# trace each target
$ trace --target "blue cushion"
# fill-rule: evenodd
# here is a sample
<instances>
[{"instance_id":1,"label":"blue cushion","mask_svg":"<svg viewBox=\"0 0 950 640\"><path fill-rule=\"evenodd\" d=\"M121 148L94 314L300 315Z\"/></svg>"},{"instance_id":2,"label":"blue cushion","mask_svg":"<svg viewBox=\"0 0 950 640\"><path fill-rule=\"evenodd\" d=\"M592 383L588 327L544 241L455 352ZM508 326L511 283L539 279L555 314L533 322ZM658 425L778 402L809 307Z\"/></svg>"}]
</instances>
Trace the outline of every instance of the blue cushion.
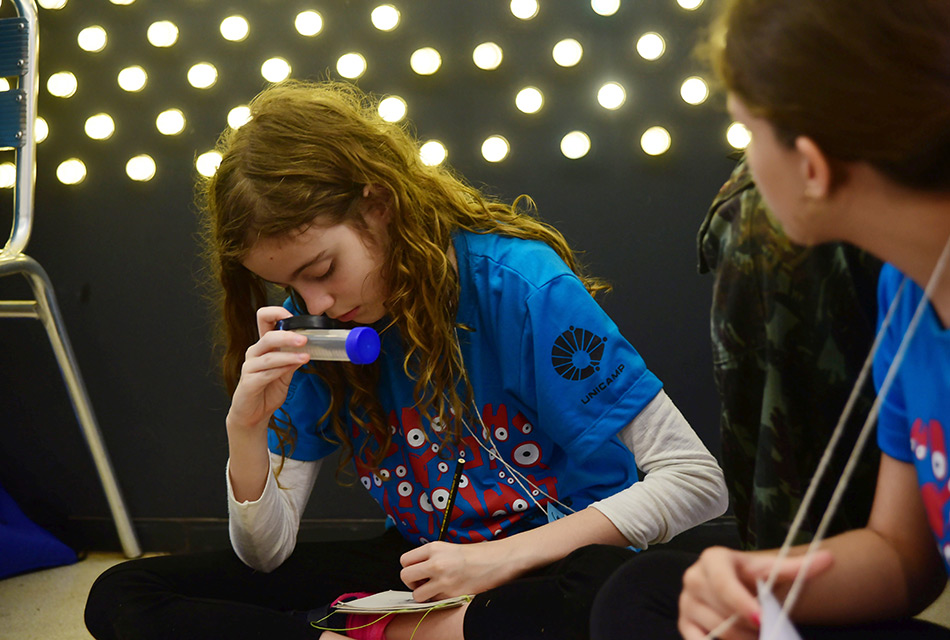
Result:
<instances>
[{"instance_id":1,"label":"blue cushion","mask_svg":"<svg viewBox=\"0 0 950 640\"><path fill-rule=\"evenodd\" d=\"M31 521L20 509L9 494L0 485L0 578L6 577L38 569L75 563L78 559L75 552L48 532Z\"/></svg>"}]
</instances>

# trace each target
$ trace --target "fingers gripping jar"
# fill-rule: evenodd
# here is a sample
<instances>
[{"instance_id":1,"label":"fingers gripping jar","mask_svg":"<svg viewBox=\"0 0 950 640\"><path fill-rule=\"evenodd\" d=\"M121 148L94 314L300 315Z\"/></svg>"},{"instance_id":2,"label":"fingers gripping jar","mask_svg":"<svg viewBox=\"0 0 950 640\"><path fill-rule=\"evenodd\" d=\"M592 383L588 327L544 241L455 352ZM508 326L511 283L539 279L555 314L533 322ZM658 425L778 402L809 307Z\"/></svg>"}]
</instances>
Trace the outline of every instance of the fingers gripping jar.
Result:
<instances>
[{"instance_id":1,"label":"fingers gripping jar","mask_svg":"<svg viewBox=\"0 0 950 640\"><path fill-rule=\"evenodd\" d=\"M298 348L281 348L282 351L308 353L313 360L347 361L357 364L370 364L376 360L380 351L380 339L378 333L370 327L359 327L352 329L334 328L334 322L325 316L301 315L283 319L277 322L275 328L279 330L289 330L306 336L308 340L307 344Z\"/></svg>"}]
</instances>

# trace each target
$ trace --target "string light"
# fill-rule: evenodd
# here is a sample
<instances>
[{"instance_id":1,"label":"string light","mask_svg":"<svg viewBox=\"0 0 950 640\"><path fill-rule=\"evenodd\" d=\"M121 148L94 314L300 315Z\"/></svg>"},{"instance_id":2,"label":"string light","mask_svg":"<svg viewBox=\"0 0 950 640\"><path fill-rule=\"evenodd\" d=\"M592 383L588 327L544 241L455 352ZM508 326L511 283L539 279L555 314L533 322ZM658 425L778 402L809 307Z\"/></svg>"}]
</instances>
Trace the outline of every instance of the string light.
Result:
<instances>
[{"instance_id":1,"label":"string light","mask_svg":"<svg viewBox=\"0 0 950 640\"><path fill-rule=\"evenodd\" d=\"M108 39L105 29L100 26L91 26L83 29L78 33L77 41L80 48L88 52L98 52L104 49L107 43Z\"/></svg>"},{"instance_id":2,"label":"string light","mask_svg":"<svg viewBox=\"0 0 950 640\"><path fill-rule=\"evenodd\" d=\"M699 8L703 4L704 0L677 0L678 5L682 8L688 10L694 10Z\"/></svg>"},{"instance_id":3,"label":"string light","mask_svg":"<svg viewBox=\"0 0 950 640\"><path fill-rule=\"evenodd\" d=\"M212 177L217 170L222 160L221 154L216 151L209 151L199 155L196 159L195 166L199 174L205 177Z\"/></svg>"},{"instance_id":4,"label":"string light","mask_svg":"<svg viewBox=\"0 0 950 640\"><path fill-rule=\"evenodd\" d=\"M115 125L112 117L105 113L100 113L90 117L85 121L84 130L88 137L97 140L105 140L111 137L115 130Z\"/></svg>"},{"instance_id":5,"label":"string light","mask_svg":"<svg viewBox=\"0 0 950 640\"><path fill-rule=\"evenodd\" d=\"M295 19L295 28L302 36L312 37L317 35L323 30L323 20L321 14L315 11L305 11L298 14Z\"/></svg>"},{"instance_id":6,"label":"string light","mask_svg":"<svg viewBox=\"0 0 950 640\"><path fill-rule=\"evenodd\" d=\"M441 66L442 60L441 56L437 50L431 47L424 47L413 52L410 57L410 66L414 72L420 75L433 75Z\"/></svg>"},{"instance_id":7,"label":"string light","mask_svg":"<svg viewBox=\"0 0 950 640\"><path fill-rule=\"evenodd\" d=\"M535 87L526 87L519 91L515 98L516 107L524 113L529 114L537 113L542 108L544 100L543 95L540 90Z\"/></svg>"},{"instance_id":8,"label":"string light","mask_svg":"<svg viewBox=\"0 0 950 640\"><path fill-rule=\"evenodd\" d=\"M340 75L345 78L352 79L358 78L364 74L367 68L367 63L364 57L358 53L347 53L339 58L337 64L337 70Z\"/></svg>"},{"instance_id":9,"label":"string light","mask_svg":"<svg viewBox=\"0 0 950 640\"><path fill-rule=\"evenodd\" d=\"M646 130L642 135L640 140L640 144L643 151L649 155L654 156L661 155L669 150L671 146L671 137L668 131L664 128L660 126L654 126Z\"/></svg>"},{"instance_id":10,"label":"string light","mask_svg":"<svg viewBox=\"0 0 950 640\"><path fill-rule=\"evenodd\" d=\"M591 6L594 12L602 16L612 16L619 10L620 4L620 0L591 0Z\"/></svg>"},{"instance_id":11,"label":"string light","mask_svg":"<svg viewBox=\"0 0 950 640\"><path fill-rule=\"evenodd\" d=\"M164 135L171 136L180 134L184 130L186 122L184 115L181 110L174 108L163 111L156 117L156 128Z\"/></svg>"},{"instance_id":12,"label":"string light","mask_svg":"<svg viewBox=\"0 0 950 640\"><path fill-rule=\"evenodd\" d=\"M156 164L153 158L146 154L143 154L130 158L126 164L126 173L132 180L142 182L151 180L156 175Z\"/></svg>"},{"instance_id":13,"label":"string light","mask_svg":"<svg viewBox=\"0 0 950 640\"><path fill-rule=\"evenodd\" d=\"M15 186L16 178L16 168L14 164L9 162L0 163L0 188L5 189L13 188Z\"/></svg>"},{"instance_id":14,"label":"string light","mask_svg":"<svg viewBox=\"0 0 950 640\"><path fill-rule=\"evenodd\" d=\"M275 57L267 60L261 65L261 75L268 81L273 83L280 82L289 77L292 71L291 66L288 61L280 57Z\"/></svg>"},{"instance_id":15,"label":"string light","mask_svg":"<svg viewBox=\"0 0 950 640\"><path fill-rule=\"evenodd\" d=\"M251 113L249 107L245 105L242 105L232 108L229 112L227 116L228 125L233 129L237 129L247 123L251 118Z\"/></svg>"},{"instance_id":16,"label":"string light","mask_svg":"<svg viewBox=\"0 0 950 640\"><path fill-rule=\"evenodd\" d=\"M734 122L727 128L726 137L728 143L733 147L740 150L745 149L751 141L751 134L747 128L742 123Z\"/></svg>"},{"instance_id":17,"label":"string light","mask_svg":"<svg viewBox=\"0 0 950 640\"><path fill-rule=\"evenodd\" d=\"M47 121L42 117L37 116L34 128L34 134L37 144L41 143L46 140L49 134L49 127Z\"/></svg>"},{"instance_id":18,"label":"string light","mask_svg":"<svg viewBox=\"0 0 950 640\"><path fill-rule=\"evenodd\" d=\"M78 88L78 82L75 75L70 72L64 71L52 74L47 81L47 89L50 94L56 97L63 98L68 98L73 96L76 92Z\"/></svg>"},{"instance_id":19,"label":"string light","mask_svg":"<svg viewBox=\"0 0 950 640\"><path fill-rule=\"evenodd\" d=\"M588 135L581 131L572 131L564 136L560 143L560 149L563 155L570 159L578 159L585 156L589 153L591 146L591 141Z\"/></svg>"},{"instance_id":20,"label":"string light","mask_svg":"<svg viewBox=\"0 0 950 640\"><path fill-rule=\"evenodd\" d=\"M579 63L583 55L583 47L576 39L565 39L558 42L554 47L552 53L554 59L557 64L563 67L572 67Z\"/></svg>"},{"instance_id":21,"label":"string light","mask_svg":"<svg viewBox=\"0 0 950 640\"><path fill-rule=\"evenodd\" d=\"M509 155L510 146L508 142L503 136L497 135L493 135L486 139L481 146L481 153L485 160L494 163L504 160Z\"/></svg>"},{"instance_id":22,"label":"string light","mask_svg":"<svg viewBox=\"0 0 950 640\"><path fill-rule=\"evenodd\" d=\"M381 117L388 122L398 122L404 119L407 113L408 108L406 102L401 97L395 96L389 96L380 101L378 108L378 112Z\"/></svg>"},{"instance_id":23,"label":"string light","mask_svg":"<svg viewBox=\"0 0 950 640\"><path fill-rule=\"evenodd\" d=\"M447 149L439 140L429 140L420 147L420 158L423 164L429 166L436 166L441 164L447 159Z\"/></svg>"},{"instance_id":24,"label":"string light","mask_svg":"<svg viewBox=\"0 0 950 640\"><path fill-rule=\"evenodd\" d=\"M147 32L147 39L154 47L165 48L173 46L178 41L179 32L178 27L173 23L169 21L158 21L149 26Z\"/></svg>"},{"instance_id":25,"label":"string light","mask_svg":"<svg viewBox=\"0 0 950 640\"><path fill-rule=\"evenodd\" d=\"M371 21L376 28L382 31L390 31L396 28L400 19L400 12L392 5L387 4L376 7L371 14Z\"/></svg>"},{"instance_id":26,"label":"string light","mask_svg":"<svg viewBox=\"0 0 950 640\"><path fill-rule=\"evenodd\" d=\"M523 20L528 20L534 18L539 13L539 4L537 0L511 0L510 5L510 12L516 17Z\"/></svg>"},{"instance_id":27,"label":"string light","mask_svg":"<svg viewBox=\"0 0 950 640\"><path fill-rule=\"evenodd\" d=\"M680 93L683 100L687 103L693 105L698 105L704 103L708 97L709 91L707 83L700 77L693 76L688 78L682 83Z\"/></svg>"},{"instance_id":28,"label":"string light","mask_svg":"<svg viewBox=\"0 0 950 640\"><path fill-rule=\"evenodd\" d=\"M148 42L154 47L171 47L179 41L179 28L172 20L146 21ZM412 52L408 63L417 75L430 75L440 72L443 61L441 53L433 47L423 47ZM505 56L497 42L482 42L472 49L472 61L478 69L489 71L499 69ZM584 48L576 38L566 38L554 45L551 56L559 67L576 67L584 58ZM393 31L401 25L401 13L394 3L376 5L369 14L373 26L380 31ZM680 95L688 105L701 105L708 101L711 89L703 78L692 75L681 82ZM77 41L81 50L93 53L103 51L109 44L109 35L103 26L91 25L79 31ZM78 92L77 76L68 71L60 71L47 78L46 87L51 96L69 99ZM672 144L669 132L661 127L652 127L641 135L640 144L646 154L655 155L666 153ZM597 91L596 100L603 109L620 110L627 98L627 90L619 82L606 82ZM117 83L124 92L140 92L149 84L148 74L142 66L130 65L118 72ZM249 37L250 23L243 15L225 15L219 27L222 38L232 42L244 41ZM649 32L636 39L636 51L645 60L657 60L665 55L667 43L659 33ZM572 131L561 139L561 150L565 157L575 159L590 154L591 138L583 131ZM362 53L350 52L338 58L336 69L344 79L355 80L367 73L367 60ZM187 69L187 80L194 88L207 89L216 85L219 73L211 62L200 62ZM514 100L516 108L523 114L536 114L545 107L545 96L536 86L519 89ZM297 32L308 38L321 34L325 25L323 16L316 11L291 12ZM114 135L116 124L110 115L99 112L85 121L85 134L96 140L107 140ZM168 109L156 117L156 126L163 135L178 135L186 129L185 116L179 109ZM389 122L404 122L408 111L407 102L399 96L389 96L379 103L379 117ZM498 162L508 157L512 146L503 136L496 135L483 140L481 152L487 162ZM275 57L261 63L261 75L269 82L281 82L292 75L292 67L285 58ZM539 0L510 0L511 14L520 20L531 20L540 14ZM443 142L431 140L419 149L426 164L437 165L445 161L448 154ZM748 144L748 131L737 122L726 131L726 140L733 148L742 149ZM622 0L590 0L591 11L600 16L615 16L621 7ZM245 104L227 111L228 126L237 130L250 119L250 111ZM40 143L49 136L49 124L38 117L34 135ZM36 0L43 9L63 9L69 0ZM682 9L691 11L703 6L704 0L675 0ZM113 5L131 5L135 0L109 0ZM9 89L10 83L0 78L0 91ZM83 168L78 183L85 178L85 164L72 157ZM132 159L149 158L154 168L154 160L144 154ZM89 90L84 79L84 96ZM63 133L57 128L57 142Z\"/></svg>"},{"instance_id":29,"label":"string light","mask_svg":"<svg viewBox=\"0 0 950 640\"><path fill-rule=\"evenodd\" d=\"M81 183L86 177L87 173L85 164L80 160L76 158L71 158L64 161L58 165L56 172L57 179L62 183L66 185L75 185Z\"/></svg>"},{"instance_id":30,"label":"string light","mask_svg":"<svg viewBox=\"0 0 950 640\"><path fill-rule=\"evenodd\" d=\"M626 92L621 84L614 82L604 84L598 91L597 98L599 104L603 107L610 110L615 110L621 107L624 103L626 99Z\"/></svg>"},{"instance_id":31,"label":"string light","mask_svg":"<svg viewBox=\"0 0 950 640\"><path fill-rule=\"evenodd\" d=\"M135 65L124 68L120 71L117 77L117 81L121 89L130 92L136 92L142 90L146 85L148 77L146 71L140 66Z\"/></svg>"},{"instance_id":32,"label":"string light","mask_svg":"<svg viewBox=\"0 0 950 640\"><path fill-rule=\"evenodd\" d=\"M207 89L214 85L217 79L217 70L211 63L202 62L194 65L188 70L187 77L189 83L194 87L200 89Z\"/></svg>"},{"instance_id":33,"label":"string light","mask_svg":"<svg viewBox=\"0 0 950 640\"><path fill-rule=\"evenodd\" d=\"M645 59L651 61L657 60L664 54L666 46L663 38L658 34L653 32L649 32L640 37L636 45L637 52Z\"/></svg>"},{"instance_id":34,"label":"string light","mask_svg":"<svg viewBox=\"0 0 950 640\"><path fill-rule=\"evenodd\" d=\"M220 24L220 31L222 35L226 40L236 42L242 41L248 37L250 27L248 22L243 16L237 15L226 17Z\"/></svg>"},{"instance_id":35,"label":"string light","mask_svg":"<svg viewBox=\"0 0 950 640\"><path fill-rule=\"evenodd\" d=\"M473 51L473 61L478 68L485 70L493 70L499 67L503 59L503 50L499 45L493 42L486 42L478 45Z\"/></svg>"}]
</instances>

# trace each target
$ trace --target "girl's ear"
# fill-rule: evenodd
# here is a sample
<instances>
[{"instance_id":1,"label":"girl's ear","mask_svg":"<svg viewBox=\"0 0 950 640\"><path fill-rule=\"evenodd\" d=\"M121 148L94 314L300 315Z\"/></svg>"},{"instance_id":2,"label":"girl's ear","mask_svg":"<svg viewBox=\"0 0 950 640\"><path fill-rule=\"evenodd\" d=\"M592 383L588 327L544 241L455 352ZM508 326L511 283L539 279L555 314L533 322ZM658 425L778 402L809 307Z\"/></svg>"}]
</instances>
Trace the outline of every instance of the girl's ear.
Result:
<instances>
[{"instance_id":1,"label":"girl's ear","mask_svg":"<svg viewBox=\"0 0 950 640\"><path fill-rule=\"evenodd\" d=\"M809 199L822 199L828 197L833 185L833 168L826 155L810 137L800 136L795 139L795 147L800 157L800 172L804 187L804 196Z\"/></svg>"},{"instance_id":2,"label":"girl's ear","mask_svg":"<svg viewBox=\"0 0 950 640\"><path fill-rule=\"evenodd\" d=\"M363 197L365 201L364 215L368 218L374 218L383 223L388 223L391 217L391 211L390 207L391 195L389 191L382 186L373 184L364 186L363 191Z\"/></svg>"}]
</instances>

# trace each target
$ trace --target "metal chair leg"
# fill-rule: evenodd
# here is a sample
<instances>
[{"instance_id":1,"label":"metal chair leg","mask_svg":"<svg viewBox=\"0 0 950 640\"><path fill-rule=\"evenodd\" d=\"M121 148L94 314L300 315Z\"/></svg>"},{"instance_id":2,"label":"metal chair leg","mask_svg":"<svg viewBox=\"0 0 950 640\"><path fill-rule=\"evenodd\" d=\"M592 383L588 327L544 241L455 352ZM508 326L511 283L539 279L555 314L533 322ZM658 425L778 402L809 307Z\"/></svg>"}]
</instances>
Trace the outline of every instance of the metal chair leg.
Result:
<instances>
[{"instance_id":1,"label":"metal chair leg","mask_svg":"<svg viewBox=\"0 0 950 640\"><path fill-rule=\"evenodd\" d=\"M18 271L28 278L35 296L35 315L44 325L57 360L76 415L93 458L113 517L124 553L128 557L138 557L142 553L134 531L95 417L60 314L51 282L44 269L35 260L24 255L16 257Z\"/></svg>"}]
</instances>

